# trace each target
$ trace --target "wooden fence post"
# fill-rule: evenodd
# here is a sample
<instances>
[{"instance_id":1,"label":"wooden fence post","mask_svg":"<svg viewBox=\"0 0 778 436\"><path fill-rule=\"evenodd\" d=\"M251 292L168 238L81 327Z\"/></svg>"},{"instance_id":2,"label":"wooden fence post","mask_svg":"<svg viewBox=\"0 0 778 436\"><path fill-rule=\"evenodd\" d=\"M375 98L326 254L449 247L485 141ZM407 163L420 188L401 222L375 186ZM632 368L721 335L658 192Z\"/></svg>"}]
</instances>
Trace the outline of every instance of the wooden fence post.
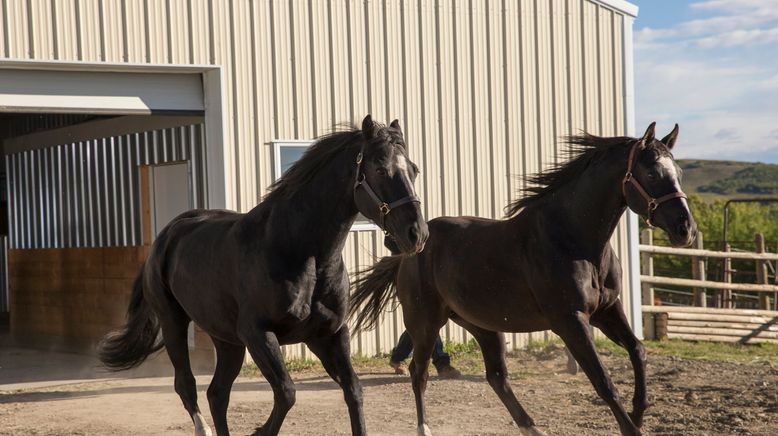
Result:
<instances>
[{"instance_id":1,"label":"wooden fence post","mask_svg":"<svg viewBox=\"0 0 778 436\"><path fill-rule=\"evenodd\" d=\"M641 253L641 274L649 276L654 276L653 256L649 253ZM652 285L647 283L641 285L642 291L642 305L654 305L654 289ZM641 231L641 244L648 245L653 245L653 229L647 228Z\"/></svg>"},{"instance_id":2,"label":"wooden fence post","mask_svg":"<svg viewBox=\"0 0 778 436\"><path fill-rule=\"evenodd\" d=\"M657 313L655 322L656 324L655 339L660 340L664 340L668 338L668 313Z\"/></svg>"},{"instance_id":3,"label":"wooden fence post","mask_svg":"<svg viewBox=\"0 0 778 436\"><path fill-rule=\"evenodd\" d=\"M645 339L656 339L655 322L655 314L643 312L643 331ZM648 283L641 283L642 305L654 306L654 289L652 285ZM641 253L641 274L651 276L654 274L653 257L650 253ZM649 245L653 245L653 231L650 227L641 231L640 240L641 244Z\"/></svg>"},{"instance_id":4,"label":"wooden fence post","mask_svg":"<svg viewBox=\"0 0 778 436\"><path fill-rule=\"evenodd\" d=\"M756 284L768 284L768 276L767 261L763 260L756 260ZM770 306L770 300L768 292L759 292L759 305L761 310L769 310ZM763 253L766 251L765 246L764 234L758 233L755 237L756 253Z\"/></svg>"},{"instance_id":5,"label":"wooden fence post","mask_svg":"<svg viewBox=\"0 0 778 436\"><path fill-rule=\"evenodd\" d=\"M695 256L691 258L692 268L692 277L696 280L706 280L705 257L697 257ZM693 290L693 305L699 307L707 307L707 296L705 288L694 287ZM694 248L699 249L704 249L703 238L703 234L700 230L697 234L695 242Z\"/></svg>"},{"instance_id":6,"label":"wooden fence post","mask_svg":"<svg viewBox=\"0 0 778 436\"><path fill-rule=\"evenodd\" d=\"M723 282L728 283L732 283L732 271L731 258L725 258L723 261ZM720 307L725 308L733 308L732 293L731 289L726 289L720 292L721 298L721 303ZM724 247L724 252L731 252L731 246L728 242Z\"/></svg>"}]
</instances>

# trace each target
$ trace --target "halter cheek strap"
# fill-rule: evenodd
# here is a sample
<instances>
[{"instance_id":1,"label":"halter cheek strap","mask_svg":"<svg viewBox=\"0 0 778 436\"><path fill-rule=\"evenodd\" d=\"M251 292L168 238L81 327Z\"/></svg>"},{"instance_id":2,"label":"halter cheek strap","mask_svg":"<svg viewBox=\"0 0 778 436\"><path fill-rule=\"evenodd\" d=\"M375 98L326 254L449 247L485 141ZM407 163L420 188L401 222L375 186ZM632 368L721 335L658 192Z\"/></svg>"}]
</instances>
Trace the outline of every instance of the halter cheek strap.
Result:
<instances>
[{"instance_id":1,"label":"halter cheek strap","mask_svg":"<svg viewBox=\"0 0 778 436\"><path fill-rule=\"evenodd\" d=\"M372 201L377 207L379 212L380 226L386 235L390 235L389 231L386 229L385 224L386 217L396 208L405 204L412 203L420 203L420 200L414 195L410 195L395 201L388 203L382 200L372 188L367 181L361 165L363 158L363 151L361 150L357 156L356 162L357 168L357 178L354 187L354 191L360 188L364 189Z\"/></svg>"},{"instance_id":2,"label":"halter cheek strap","mask_svg":"<svg viewBox=\"0 0 778 436\"><path fill-rule=\"evenodd\" d=\"M657 198L652 197L637 180L633 175L636 151L642 141L637 141L630 150L627 166L627 171L623 180L622 187L623 194L626 200L627 192L626 192L628 184L632 185L647 203L647 214L646 223L652 226L652 217L655 210L662 204L670 200L677 198L687 198L686 194L679 190Z\"/></svg>"}]
</instances>

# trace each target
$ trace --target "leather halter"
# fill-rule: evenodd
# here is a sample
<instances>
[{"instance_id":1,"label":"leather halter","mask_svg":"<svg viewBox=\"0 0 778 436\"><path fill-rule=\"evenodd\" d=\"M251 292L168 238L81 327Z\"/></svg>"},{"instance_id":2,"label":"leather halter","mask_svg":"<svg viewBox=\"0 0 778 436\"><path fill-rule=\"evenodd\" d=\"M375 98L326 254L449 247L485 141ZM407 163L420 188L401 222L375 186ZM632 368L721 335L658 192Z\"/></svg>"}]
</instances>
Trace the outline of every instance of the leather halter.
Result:
<instances>
[{"instance_id":1,"label":"leather halter","mask_svg":"<svg viewBox=\"0 0 778 436\"><path fill-rule=\"evenodd\" d=\"M410 195L390 203L383 201L371 187L367 181L362 168L363 155L364 147L358 154L356 159L357 171L357 177L354 187L354 191L361 187L368 195L378 209L380 221L379 225L386 235L390 235L390 233L385 227L385 219L394 209L405 204L412 203L420 203L420 200L414 195Z\"/></svg>"},{"instance_id":2,"label":"leather halter","mask_svg":"<svg viewBox=\"0 0 778 436\"><path fill-rule=\"evenodd\" d=\"M652 197L637 180L633 175L633 171L635 163L635 156L637 148L643 143L643 139L635 142L630 151L627 166L627 171L623 179L622 190L625 200L627 195L626 190L628 183L632 185L647 203L647 213L646 224L653 226L651 221L654 211L662 204L670 200L677 198L687 198L686 194L679 190L675 192L667 194L658 198Z\"/></svg>"}]
</instances>

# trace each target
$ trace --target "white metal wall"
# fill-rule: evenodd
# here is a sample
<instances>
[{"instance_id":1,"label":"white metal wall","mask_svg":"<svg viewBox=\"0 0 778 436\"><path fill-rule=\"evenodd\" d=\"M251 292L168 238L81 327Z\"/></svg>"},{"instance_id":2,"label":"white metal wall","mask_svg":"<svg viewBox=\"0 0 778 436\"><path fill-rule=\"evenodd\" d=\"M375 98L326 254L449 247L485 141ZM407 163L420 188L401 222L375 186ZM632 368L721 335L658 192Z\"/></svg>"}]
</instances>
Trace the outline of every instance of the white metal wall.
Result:
<instances>
[{"instance_id":1,"label":"white metal wall","mask_svg":"<svg viewBox=\"0 0 778 436\"><path fill-rule=\"evenodd\" d=\"M306 139L328 132L337 122L360 120L367 112L380 120L402 119L412 157L423 169L417 185L428 218L444 215L473 214L496 218L522 185L516 176L540 170L559 158L559 136L584 130L599 135L625 134L624 35L632 20L606 4L624 5L620 0L419 0L247 1L187 0L102 2L98 0L7 0L2 8L0 54L8 58L172 64L213 64L223 66L227 120L224 139L228 206L244 212L254 206L272 180L271 140ZM375 256L386 255L379 232L365 231L352 234L343 253L351 270L372 263ZM354 338L354 350L367 354L389 350L402 329L400 313L389 314L379 330ZM613 240L628 273L626 227L620 225ZM460 328L448 327L446 337L459 340L466 338ZM525 344L528 335L511 335L513 345ZM296 346L288 351L298 356L304 349Z\"/></svg>"}]
</instances>

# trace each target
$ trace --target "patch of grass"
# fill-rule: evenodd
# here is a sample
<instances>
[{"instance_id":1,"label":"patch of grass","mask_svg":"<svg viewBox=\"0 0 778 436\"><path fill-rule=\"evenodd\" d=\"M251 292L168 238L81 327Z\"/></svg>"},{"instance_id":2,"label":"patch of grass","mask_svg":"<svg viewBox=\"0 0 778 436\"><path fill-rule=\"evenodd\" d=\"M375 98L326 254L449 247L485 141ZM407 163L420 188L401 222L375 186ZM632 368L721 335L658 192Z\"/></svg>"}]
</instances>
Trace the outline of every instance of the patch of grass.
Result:
<instances>
[{"instance_id":1,"label":"patch of grass","mask_svg":"<svg viewBox=\"0 0 778 436\"><path fill-rule=\"evenodd\" d=\"M290 373L299 372L316 369L323 369L319 361L311 359L290 359L283 362ZM251 362L252 363L246 363L242 366L240 374L241 376L254 377L261 376L261 373L255 363Z\"/></svg>"},{"instance_id":2,"label":"patch of grass","mask_svg":"<svg viewBox=\"0 0 778 436\"><path fill-rule=\"evenodd\" d=\"M680 357L684 359L713 361L737 363L759 363L778 364L778 344L761 344L747 345L711 342L699 342L679 340L652 341L646 341L645 344L649 354Z\"/></svg>"},{"instance_id":3,"label":"patch of grass","mask_svg":"<svg viewBox=\"0 0 778 436\"><path fill-rule=\"evenodd\" d=\"M772 365L778 365L778 345L770 344L745 345L721 343L698 342L678 340L667 340L665 341L644 341L647 351L650 355L671 356L689 360L698 360L752 364L766 363ZM465 343L444 342L444 350L452 356L452 364L466 374L484 374L484 365L480 348L475 340L472 339ZM508 353L509 360L523 354L540 358L563 346L563 342L556 337L548 341L534 341L528 345L526 349ZM388 355L384 354L371 357L357 354L352 357L352 363L357 370L376 369L388 369ZM310 359L291 359L284 362L291 373L322 369L320 362ZM594 343L600 353L628 357L628 352L606 338L597 338ZM243 365L241 376L258 377L262 375L254 363ZM529 377L532 373L520 370L511 371L511 379Z\"/></svg>"},{"instance_id":4,"label":"patch of grass","mask_svg":"<svg viewBox=\"0 0 778 436\"><path fill-rule=\"evenodd\" d=\"M471 354L476 354L480 355L480 346L474 338L470 338L466 343L461 343L446 341L443 346L444 351L452 356L459 356Z\"/></svg>"}]
</instances>

